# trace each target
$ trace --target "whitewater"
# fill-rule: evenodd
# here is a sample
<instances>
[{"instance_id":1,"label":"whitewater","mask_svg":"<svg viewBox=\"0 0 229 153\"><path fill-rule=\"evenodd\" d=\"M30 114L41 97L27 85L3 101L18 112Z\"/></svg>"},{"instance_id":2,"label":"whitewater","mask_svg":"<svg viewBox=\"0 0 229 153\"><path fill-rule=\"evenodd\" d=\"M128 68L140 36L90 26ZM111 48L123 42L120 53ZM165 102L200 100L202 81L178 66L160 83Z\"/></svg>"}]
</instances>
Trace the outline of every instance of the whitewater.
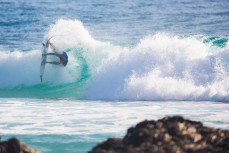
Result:
<instances>
[{"instance_id":1,"label":"whitewater","mask_svg":"<svg viewBox=\"0 0 229 153\"><path fill-rule=\"evenodd\" d=\"M176 100L209 101L229 101L229 91L229 50L228 37L218 36L190 35L179 36L166 33L158 33L151 35L145 37L135 44L124 44L120 45L94 39L80 20L70 20L60 19L50 27L44 40L52 37L51 42L57 47L59 51L67 51L69 58L69 63L67 67L51 65L46 66L43 85L39 81L39 72L41 57L41 49L24 52L17 50L11 52L7 51L0 51L0 69L1 73L0 80L0 97L10 97L8 96L25 98L28 96L32 98L65 98L99 100ZM36 92L41 89L41 93ZM52 61L57 59L48 59ZM22 95L21 91L26 93ZM43 89L46 94L42 93ZM29 91L29 95L25 94Z\"/></svg>"},{"instance_id":2,"label":"whitewater","mask_svg":"<svg viewBox=\"0 0 229 153\"><path fill-rule=\"evenodd\" d=\"M207 126L218 128L229 129L229 27L228 12L229 4L228 0L215 1L203 0L199 1L187 0L165 0L143 1L139 0L123 1L104 0L96 1L59 0L55 2L51 0L33 0L29 1L1 0L0 5L0 123L0 136L2 141L15 137L45 153L86 153L94 146L110 137L120 137L124 136L128 128L145 119L156 120L166 116L180 115L188 119L200 121ZM66 67L47 64L43 78L43 83L40 82L40 68L42 48L42 43L50 38L59 53L65 51L68 55L69 61ZM53 56L49 56L47 61L58 61L59 59Z\"/></svg>"}]
</instances>

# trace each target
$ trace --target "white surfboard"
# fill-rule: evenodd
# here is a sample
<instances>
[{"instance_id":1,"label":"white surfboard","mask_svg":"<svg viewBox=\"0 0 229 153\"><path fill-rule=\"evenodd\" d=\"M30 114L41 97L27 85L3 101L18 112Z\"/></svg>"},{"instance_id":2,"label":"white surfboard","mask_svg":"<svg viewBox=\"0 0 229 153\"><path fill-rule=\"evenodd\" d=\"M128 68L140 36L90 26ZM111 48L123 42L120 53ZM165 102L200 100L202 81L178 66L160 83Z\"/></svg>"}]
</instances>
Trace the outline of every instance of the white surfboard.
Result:
<instances>
[{"instance_id":1,"label":"white surfboard","mask_svg":"<svg viewBox=\"0 0 229 153\"><path fill-rule=\"evenodd\" d=\"M40 79L42 83L43 79L43 77L46 63L45 65L45 63L47 59L47 56L42 56L41 54L42 57L41 58L40 73ZM47 44L48 40L45 44L43 42L43 49L42 54L46 54L48 50L48 45Z\"/></svg>"}]
</instances>

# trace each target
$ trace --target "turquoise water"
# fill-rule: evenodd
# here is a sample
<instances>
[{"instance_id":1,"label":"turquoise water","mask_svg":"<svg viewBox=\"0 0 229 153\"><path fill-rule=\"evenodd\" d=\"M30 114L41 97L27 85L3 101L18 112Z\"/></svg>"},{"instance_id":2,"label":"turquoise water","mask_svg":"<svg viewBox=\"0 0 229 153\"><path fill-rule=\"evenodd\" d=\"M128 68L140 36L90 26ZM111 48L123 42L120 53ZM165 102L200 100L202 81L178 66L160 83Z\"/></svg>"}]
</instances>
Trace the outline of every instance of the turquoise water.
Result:
<instances>
[{"instance_id":1,"label":"turquoise water","mask_svg":"<svg viewBox=\"0 0 229 153\"><path fill-rule=\"evenodd\" d=\"M229 27L228 12L229 4L228 0L214 1L202 0L198 1L188 0L165 0L143 1L137 0L117 1L105 0L97 1L87 0L83 2L78 0L74 1L59 0L54 2L50 0L25 1L3 0L0 4L0 118L0 133L4 141L10 137L16 137L46 153L83 153L88 151L96 144L110 137L122 137L128 128L145 119L158 119L168 115L181 115L190 119L201 121L206 125L220 128L229 129L228 113L229 89ZM40 82L40 69L42 42L52 37L51 41L60 52L66 51L69 57L69 62L66 67L51 65L46 65L43 82ZM48 60L59 60L54 57L49 57Z\"/></svg>"},{"instance_id":2,"label":"turquoise water","mask_svg":"<svg viewBox=\"0 0 229 153\"><path fill-rule=\"evenodd\" d=\"M137 101L133 102L127 101L82 101L54 99L8 99L1 99L0 112L0 117L1 121L0 126L2 138L4 140L11 137L17 137L23 142L33 146L44 152L51 153L72 152L83 153L88 151L98 143L110 137L123 137L128 128L145 119L152 120L152 119L156 120L165 116L172 115L181 115L186 118L200 121L204 123L204 125L217 128L229 129L229 111L227 103L206 102L178 101L164 102L156 101L152 102L148 101Z\"/></svg>"},{"instance_id":3,"label":"turquoise water","mask_svg":"<svg viewBox=\"0 0 229 153\"><path fill-rule=\"evenodd\" d=\"M29 143L31 145L36 148L39 148L40 151L51 153L51 152L55 152L59 153L64 152L76 152L83 153L89 151L89 148L91 148L96 145L96 144L102 140L104 140L111 135L92 135L88 136L82 135L37 135L16 135L15 133L14 137L16 137L22 141L23 142ZM13 137L11 136L13 135L4 135L4 139L7 139Z\"/></svg>"}]
</instances>

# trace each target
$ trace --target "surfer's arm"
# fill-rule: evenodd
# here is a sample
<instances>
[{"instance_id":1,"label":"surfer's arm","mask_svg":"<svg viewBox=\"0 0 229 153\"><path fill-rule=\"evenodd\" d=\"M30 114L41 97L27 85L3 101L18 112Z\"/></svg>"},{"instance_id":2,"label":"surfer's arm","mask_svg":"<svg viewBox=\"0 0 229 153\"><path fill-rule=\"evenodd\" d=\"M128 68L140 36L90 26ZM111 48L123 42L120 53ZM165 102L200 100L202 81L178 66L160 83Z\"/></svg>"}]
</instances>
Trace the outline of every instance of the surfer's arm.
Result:
<instances>
[{"instance_id":1,"label":"surfer's arm","mask_svg":"<svg viewBox=\"0 0 229 153\"><path fill-rule=\"evenodd\" d=\"M60 55L56 53L45 53L47 54L42 54L42 56L53 55L54 55L58 57L60 57Z\"/></svg>"}]
</instances>

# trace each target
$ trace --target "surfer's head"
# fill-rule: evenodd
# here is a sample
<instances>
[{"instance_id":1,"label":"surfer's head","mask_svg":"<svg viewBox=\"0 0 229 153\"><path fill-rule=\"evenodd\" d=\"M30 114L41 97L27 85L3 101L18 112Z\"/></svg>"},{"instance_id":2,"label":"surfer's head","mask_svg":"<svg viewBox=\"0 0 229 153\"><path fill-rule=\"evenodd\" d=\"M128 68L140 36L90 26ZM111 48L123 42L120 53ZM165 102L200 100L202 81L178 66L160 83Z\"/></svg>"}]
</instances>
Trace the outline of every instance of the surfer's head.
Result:
<instances>
[{"instance_id":1,"label":"surfer's head","mask_svg":"<svg viewBox=\"0 0 229 153\"><path fill-rule=\"evenodd\" d=\"M66 59L64 57L60 57L60 63L64 65L65 67L67 64Z\"/></svg>"},{"instance_id":2,"label":"surfer's head","mask_svg":"<svg viewBox=\"0 0 229 153\"><path fill-rule=\"evenodd\" d=\"M64 63L65 59L64 57L60 57L60 62L63 63Z\"/></svg>"}]
</instances>

